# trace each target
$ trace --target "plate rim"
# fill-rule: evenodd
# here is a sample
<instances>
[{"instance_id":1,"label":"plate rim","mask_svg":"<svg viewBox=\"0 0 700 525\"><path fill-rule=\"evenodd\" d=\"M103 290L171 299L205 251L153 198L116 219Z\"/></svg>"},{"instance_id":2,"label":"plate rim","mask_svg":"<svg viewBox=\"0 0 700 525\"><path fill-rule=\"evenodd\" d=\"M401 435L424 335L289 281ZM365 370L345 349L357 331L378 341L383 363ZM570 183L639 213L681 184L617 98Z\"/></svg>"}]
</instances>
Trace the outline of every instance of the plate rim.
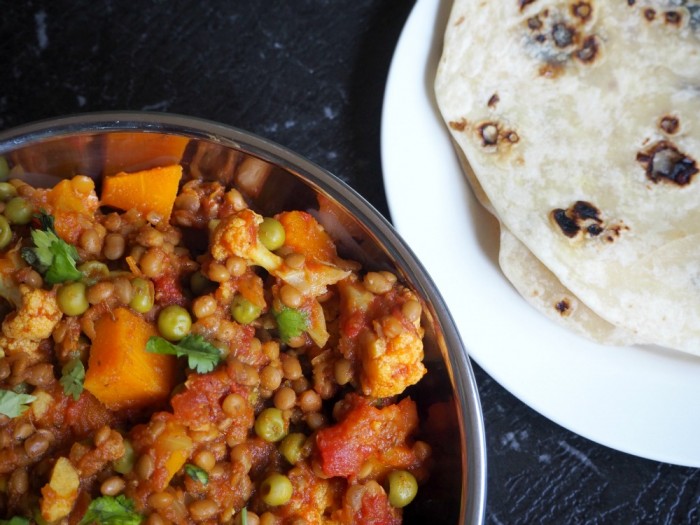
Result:
<instances>
[{"instance_id":1,"label":"plate rim","mask_svg":"<svg viewBox=\"0 0 700 525\"><path fill-rule=\"evenodd\" d=\"M418 0L408 18L396 47L387 78L381 117L380 149L383 179L388 206L394 225L428 269L452 312L470 358L506 389L530 407L559 425L599 444L639 457L683 466L700 467L700 448L686 441L672 440L678 430L688 433L688 428L674 429L667 424L677 415L676 419L689 425L690 418L700 421L700 401L688 403L687 392L700 394L700 381L687 369L700 370L700 359L685 354L635 347L603 347L569 332L534 311L515 291L501 274L499 286L511 294L510 299L520 301L517 313L539 328L544 327L559 338L580 350L574 352L568 351L576 366L590 367L590 361L597 359L623 373L619 381L606 370L598 370L592 380L599 391L592 397L596 402L610 401L610 394L617 394L596 425L593 413L583 422L564 410L567 401L572 401L572 407L594 409L581 400L567 399L582 394L580 380L570 392L548 391L546 384L536 390L514 379L512 370L505 369L481 344L463 330L467 327L462 310L464 305L455 301L452 286L440 277L441 271L447 268L442 260L438 265L430 251L442 242L444 235L435 235L428 244L413 231L416 221L406 216L415 213L416 196L405 193L406 181L412 178L397 159L401 152L395 141L396 133L414 133L403 146L403 151L410 151L417 165L426 155L418 156L415 148L423 145L422 152L446 151L445 143L452 154L449 161L428 157L442 169L451 169L456 180L446 196L449 205L456 202L455 196L465 196L462 211L483 221L486 213L476 201L461 172L447 132L437 110L431 82L439 55L444 27L452 4L448 1ZM541 361L541 376L561 371L561 361L551 351L529 357ZM651 399L633 373L638 372L664 392L660 399ZM433 144L426 136L426 127L440 136ZM479 228L477 224L467 224L473 237ZM699 385L695 391L687 387L694 378ZM419 113L423 119L413 123L409 118ZM433 194L426 190L421 197L428 200ZM666 429L653 423L664 420ZM675 378L685 380L680 386L674 383ZM535 377L533 382L546 381L544 377ZM547 358L554 358L554 368ZM447 206L438 209L438 216ZM700 423L691 430L700 430ZM436 118L429 123L430 114ZM438 222L431 226L445 226ZM490 263L494 264L492 252Z\"/></svg>"}]
</instances>

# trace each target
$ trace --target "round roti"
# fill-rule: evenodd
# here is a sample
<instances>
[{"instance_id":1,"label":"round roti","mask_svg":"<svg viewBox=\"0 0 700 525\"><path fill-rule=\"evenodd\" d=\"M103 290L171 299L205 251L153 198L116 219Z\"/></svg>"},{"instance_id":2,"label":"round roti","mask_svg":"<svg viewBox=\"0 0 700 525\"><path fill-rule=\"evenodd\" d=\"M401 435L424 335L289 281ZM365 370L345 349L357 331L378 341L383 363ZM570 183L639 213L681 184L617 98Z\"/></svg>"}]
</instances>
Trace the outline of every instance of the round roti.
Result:
<instances>
[{"instance_id":1,"label":"round roti","mask_svg":"<svg viewBox=\"0 0 700 525\"><path fill-rule=\"evenodd\" d=\"M696 160L700 151L700 7L684 2L510 0L502 3L456 0L449 20L435 86L438 105L454 139L467 158L499 221L560 283L601 318L633 335L630 342L643 341L700 354L700 176Z\"/></svg>"}]
</instances>

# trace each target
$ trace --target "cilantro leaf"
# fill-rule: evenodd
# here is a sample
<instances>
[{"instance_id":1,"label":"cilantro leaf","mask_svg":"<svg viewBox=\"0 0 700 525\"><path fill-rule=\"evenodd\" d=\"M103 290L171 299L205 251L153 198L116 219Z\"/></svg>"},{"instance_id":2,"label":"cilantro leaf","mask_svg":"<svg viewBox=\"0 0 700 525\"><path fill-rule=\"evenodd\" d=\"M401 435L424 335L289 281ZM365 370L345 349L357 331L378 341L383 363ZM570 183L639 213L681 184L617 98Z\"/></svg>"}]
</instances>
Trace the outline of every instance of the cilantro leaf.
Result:
<instances>
[{"instance_id":1,"label":"cilantro leaf","mask_svg":"<svg viewBox=\"0 0 700 525\"><path fill-rule=\"evenodd\" d=\"M210 372L218 365L222 358L221 351L216 347L207 341L200 335L189 334L176 344L172 343L161 337L157 336L151 336L146 345L146 351L153 353L169 355L174 355L180 358L184 356L188 358L188 366L199 373L205 373Z\"/></svg>"},{"instance_id":2,"label":"cilantro leaf","mask_svg":"<svg viewBox=\"0 0 700 525\"><path fill-rule=\"evenodd\" d=\"M8 390L0 390L0 413L8 417L13 418L20 416L29 408L28 405L34 401L37 397L28 394L18 393Z\"/></svg>"},{"instance_id":3,"label":"cilantro leaf","mask_svg":"<svg viewBox=\"0 0 700 525\"><path fill-rule=\"evenodd\" d=\"M108 496L103 496L92 500L85 514L78 525L86 525L95 523L103 525L138 525L142 522L143 517L135 511L135 506L134 502L123 495L114 497Z\"/></svg>"},{"instance_id":4,"label":"cilantro leaf","mask_svg":"<svg viewBox=\"0 0 700 525\"><path fill-rule=\"evenodd\" d=\"M284 307L281 311L272 312L275 318L279 329L280 338L283 342L287 342L291 339L300 335L309 328L309 324L308 315L304 312L292 308Z\"/></svg>"},{"instance_id":5,"label":"cilantro leaf","mask_svg":"<svg viewBox=\"0 0 700 525\"><path fill-rule=\"evenodd\" d=\"M31 521L28 518L20 516L15 516L7 520L0 520L0 525L30 525Z\"/></svg>"},{"instance_id":6,"label":"cilantro leaf","mask_svg":"<svg viewBox=\"0 0 700 525\"><path fill-rule=\"evenodd\" d=\"M54 284L72 280L78 280L83 276L76 266L79 256L76 248L59 237L54 228L54 218L42 211L38 217L42 229L32 229L31 234L34 247L26 247L21 250L21 255L24 260L44 275L44 280L49 284Z\"/></svg>"},{"instance_id":7,"label":"cilantro leaf","mask_svg":"<svg viewBox=\"0 0 700 525\"><path fill-rule=\"evenodd\" d=\"M62 376L59 382L62 386L63 390L66 395L72 395L73 399L77 402L83 390L83 384L85 377L85 369L83 363L78 359L76 358L71 360L62 367Z\"/></svg>"},{"instance_id":8,"label":"cilantro leaf","mask_svg":"<svg viewBox=\"0 0 700 525\"><path fill-rule=\"evenodd\" d=\"M208 485L209 478L207 472L201 468L189 463L185 465L185 473L191 478L196 481L198 481L204 485Z\"/></svg>"}]
</instances>

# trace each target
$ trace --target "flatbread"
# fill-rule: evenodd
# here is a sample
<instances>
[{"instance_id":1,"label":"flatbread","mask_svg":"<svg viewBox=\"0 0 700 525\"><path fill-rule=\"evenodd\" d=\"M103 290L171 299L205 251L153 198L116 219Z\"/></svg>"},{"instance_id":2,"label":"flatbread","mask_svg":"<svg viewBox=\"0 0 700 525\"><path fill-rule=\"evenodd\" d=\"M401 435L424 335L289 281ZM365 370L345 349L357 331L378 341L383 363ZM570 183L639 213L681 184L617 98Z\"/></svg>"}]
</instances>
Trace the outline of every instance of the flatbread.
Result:
<instances>
[{"instance_id":1,"label":"flatbread","mask_svg":"<svg viewBox=\"0 0 700 525\"><path fill-rule=\"evenodd\" d=\"M454 139L468 159L498 219L571 293L607 322L649 342L700 354L700 178L696 161L700 153L700 4L688 2L591 1L515 0L500 2L456 0L449 19L435 86L438 105Z\"/></svg>"},{"instance_id":2,"label":"flatbread","mask_svg":"<svg viewBox=\"0 0 700 525\"><path fill-rule=\"evenodd\" d=\"M606 321L580 301L572 292L562 285L555 275L534 256L503 224L499 223L499 264L505 276L521 296L532 306L557 324L597 343L611 345L627 345L647 342L640 336ZM495 212L466 158L458 148L457 155L464 174L480 204L495 216Z\"/></svg>"}]
</instances>

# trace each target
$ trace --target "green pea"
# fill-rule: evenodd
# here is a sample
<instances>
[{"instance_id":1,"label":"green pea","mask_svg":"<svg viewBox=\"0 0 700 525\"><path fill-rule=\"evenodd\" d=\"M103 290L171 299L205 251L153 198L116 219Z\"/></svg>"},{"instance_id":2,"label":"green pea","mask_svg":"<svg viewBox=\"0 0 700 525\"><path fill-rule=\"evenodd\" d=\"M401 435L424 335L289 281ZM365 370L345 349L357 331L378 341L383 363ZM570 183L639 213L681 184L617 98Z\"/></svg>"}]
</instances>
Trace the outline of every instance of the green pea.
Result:
<instances>
[{"instance_id":1,"label":"green pea","mask_svg":"<svg viewBox=\"0 0 700 525\"><path fill-rule=\"evenodd\" d=\"M190 331L192 323L191 317L188 311L184 308L178 305L170 305L159 312L157 323L159 331L164 338L173 341L178 341L185 337Z\"/></svg>"},{"instance_id":2,"label":"green pea","mask_svg":"<svg viewBox=\"0 0 700 525\"><path fill-rule=\"evenodd\" d=\"M261 483L260 490L262 499L267 505L274 506L284 505L286 503L291 499L293 491L293 487L291 482L287 476L279 473L274 473L269 476Z\"/></svg>"},{"instance_id":3,"label":"green pea","mask_svg":"<svg viewBox=\"0 0 700 525\"><path fill-rule=\"evenodd\" d=\"M119 458L112 462L112 466L115 471L121 474L128 474L133 468L135 461L135 452L131 443L128 439L124 439L123 442L125 450L124 454Z\"/></svg>"},{"instance_id":4,"label":"green pea","mask_svg":"<svg viewBox=\"0 0 700 525\"><path fill-rule=\"evenodd\" d=\"M277 442L284 438L287 432L287 427L281 409L271 407L263 410L256 419L254 426L255 432L259 437L268 442Z\"/></svg>"},{"instance_id":5,"label":"green pea","mask_svg":"<svg viewBox=\"0 0 700 525\"><path fill-rule=\"evenodd\" d=\"M0 182L0 201L6 202L12 198L17 196L17 191L15 187L11 184L7 182Z\"/></svg>"},{"instance_id":6,"label":"green pea","mask_svg":"<svg viewBox=\"0 0 700 525\"><path fill-rule=\"evenodd\" d=\"M6 158L2 156L0 156L0 181L4 181L8 179L10 172L9 164L8 163Z\"/></svg>"},{"instance_id":7,"label":"green pea","mask_svg":"<svg viewBox=\"0 0 700 525\"><path fill-rule=\"evenodd\" d=\"M203 275L201 271L197 271L192 274L190 278L190 287L193 293L197 296L203 295L213 291L216 287L215 283L210 280Z\"/></svg>"},{"instance_id":8,"label":"green pea","mask_svg":"<svg viewBox=\"0 0 700 525\"><path fill-rule=\"evenodd\" d=\"M138 277L131 281L133 295L129 305L131 308L140 313L146 313L150 311L154 304L154 290L153 283L149 280Z\"/></svg>"},{"instance_id":9,"label":"green pea","mask_svg":"<svg viewBox=\"0 0 700 525\"><path fill-rule=\"evenodd\" d=\"M283 225L277 220L267 216L259 226L259 231L258 236L263 245L269 250L274 251L281 247L285 241L285 231Z\"/></svg>"},{"instance_id":10,"label":"green pea","mask_svg":"<svg viewBox=\"0 0 700 525\"><path fill-rule=\"evenodd\" d=\"M21 197L13 197L6 203L4 214L8 221L12 224L22 225L27 224L31 221L33 213L32 207L28 201Z\"/></svg>"},{"instance_id":11,"label":"green pea","mask_svg":"<svg viewBox=\"0 0 700 525\"><path fill-rule=\"evenodd\" d=\"M4 249L10 242L12 238L12 231L10 225L7 220L4 216L0 215L0 249Z\"/></svg>"},{"instance_id":12,"label":"green pea","mask_svg":"<svg viewBox=\"0 0 700 525\"><path fill-rule=\"evenodd\" d=\"M410 472L403 470L397 470L392 472L388 475L389 489L389 501L391 505L397 508L401 508L409 504L416 496L418 487L416 479Z\"/></svg>"},{"instance_id":13,"label":"green pea","mask_svg":"<svg viewBox=\"0 0 700 525\"><path fill-rule=\"evenodd\" d=\"M109 269L105 263L93 260L91 261L87 261L79 265L77 269L83 273L85 279L95 282L101 279L109 277L110 273Z\"/></svg>"},{"instance_id":14,"label":"green pea","mask_svg":"<svg viewBox=\"0 0 700 525\"><path fill-rule=\"evenodd\" d=\"M307 437L301 433L291 433L282 440L279 446L279 451L290 464L294 465L304 458L305 454L304 447Z\"/></svg>"},{"instance_id":15,"label":"green pea","mask_svg":"<svg viewBox=\"0 0 700 525\"><path fill-rule=\"evenodd\" d=\"M57 293L57 301L60 310L67 315L74 316L81 315L88 309L89 305L86 295L86 285L82 282L72 282L61 286Z\"/></svg>"},{"instance_id":16,"label":"green pea","mask_svg":"<svg viewBox=\"0 0 700 525\"><path fill-rule=\"evenodd\" d=\"M241 295L235 295L230 307L231 314L234 320L241 324L249 324L259 317L262 309Z\"/></svg>"}]
</instances>

